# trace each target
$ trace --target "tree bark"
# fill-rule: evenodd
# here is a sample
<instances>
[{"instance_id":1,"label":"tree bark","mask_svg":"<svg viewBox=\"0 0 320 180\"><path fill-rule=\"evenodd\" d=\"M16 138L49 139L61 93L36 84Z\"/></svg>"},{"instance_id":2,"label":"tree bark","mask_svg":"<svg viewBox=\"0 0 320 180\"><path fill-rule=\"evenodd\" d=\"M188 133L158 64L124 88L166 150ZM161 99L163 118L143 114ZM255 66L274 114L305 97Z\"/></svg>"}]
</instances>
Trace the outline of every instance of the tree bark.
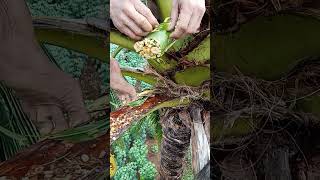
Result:
<instances>
[{"instance_id":1,"label":"tree bark","mask_svg":"<svg viewBox=\"0 0 320 180\"><path fill-rule=\"evenodd\" d=\"M191 133L190 125L188 126L186 122L189 119L181 119L182 116L179 116L177 112L168 112L161 118L163 129L163 137L161 145L160 164L160 173L161 179L181 179L183 171L183 166L184 158L187 152L190 145L190 141ZM183 112L186 113L188 112Z\"/></svg>"},{"instance_id":2,"label":"tree bark","mask_svg":"<svg viewBox=\"0 0 320 180\"><path fill-rule=\"evenodd\" d=\"M195 107L196 108L192 108L191 113L192 122L191 133L192 160L193 174L197 174L209 163L210 159L210 150L209 141L206 135L206 133L205 129L203 125L203 122L201 114L201 108Z\"/></svg>"},{"instance_id":3,"label":"tree bark","mask_svg":"<svg viewBox=\"0 0 320 180\"><path fill-rule=\"evenodd\" d=\"M210 180L210 163L208 163L195 177L196 180Z\"/></svg>"}]
</instances>

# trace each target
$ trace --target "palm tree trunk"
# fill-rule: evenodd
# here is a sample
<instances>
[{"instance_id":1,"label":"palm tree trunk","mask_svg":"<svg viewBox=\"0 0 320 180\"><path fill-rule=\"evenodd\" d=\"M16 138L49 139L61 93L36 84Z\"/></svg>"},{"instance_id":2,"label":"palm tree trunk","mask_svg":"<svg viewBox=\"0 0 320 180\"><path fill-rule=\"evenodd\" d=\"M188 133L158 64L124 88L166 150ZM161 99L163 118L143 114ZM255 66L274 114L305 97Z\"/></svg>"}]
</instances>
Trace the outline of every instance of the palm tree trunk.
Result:
<instances>
[{"instance_id":1,"label":"palm tree trunk","mask_svg":"<svg viewBox=\"0 0 320 180\"><path fill-rule=\"evenodd\" d=\"M192 160L192 166L193 172L195 175L200 173L200 172L210 161L210 150L209 139L207 134L204 126L204 122L208 123L210 117L208 116L206 117L202 116L202 111L204 115L206 113L205 112L201 110L204 108L200 107L192 106L190 113L192 119L191 132L191 138ZM203 119L208 118L205 120Z\"/></svg>"},{"instance_id":2,"label":"palm tree trunk","mask_svg":"<svg viewBox=\"0 0 320 180\"><path fill-rule=\"evenodd\" d=\"M161 179L181 179L182 174L183 170L183 164L184 158L190 146L191 131L190 127L187 123L186 119L182 119L181 115L179 116L178 112L167 112L162 118L163 134L163 138L161 143L160 172Z\"/></svg>"}]
</instances>

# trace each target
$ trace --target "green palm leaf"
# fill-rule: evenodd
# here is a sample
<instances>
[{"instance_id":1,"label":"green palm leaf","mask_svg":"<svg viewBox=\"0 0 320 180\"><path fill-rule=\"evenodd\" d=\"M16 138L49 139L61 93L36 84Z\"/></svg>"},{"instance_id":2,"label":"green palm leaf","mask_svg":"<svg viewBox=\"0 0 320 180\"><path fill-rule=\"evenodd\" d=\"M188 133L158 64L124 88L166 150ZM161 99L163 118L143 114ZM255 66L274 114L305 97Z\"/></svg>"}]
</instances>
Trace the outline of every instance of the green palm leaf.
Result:
<instances>
[{"instance_id":1,"label":"green palm leaf","mask_svg":"<svg viewBox=\"0 0 320 180\"><path fill-rule=\"evenodd\" d=\"M109 126L108 121L103 120L99 120L99 121L73 128L57 133L48 136L45 138L63 140L73 142L71 143L76 143L85 141L92 140L106 133L109 128Z\"/></svg>"},{"instance_id":2,"label":"green palm leaf","mask_svg":"<svg viewBox=\"0 0 320 180\"><path fill-rule=\"evenodd\" d=\"M2 149L0 156L1 160L7 160L15 154L20 150L29 145L34 143L40 138L39 133L36 128L32 122L24 113L19 102L15 96L14 96L12 91L4 85L5 84L0 83L0 119L1 117L0 126L0 141Z\"/></svg>"}]
</instances>

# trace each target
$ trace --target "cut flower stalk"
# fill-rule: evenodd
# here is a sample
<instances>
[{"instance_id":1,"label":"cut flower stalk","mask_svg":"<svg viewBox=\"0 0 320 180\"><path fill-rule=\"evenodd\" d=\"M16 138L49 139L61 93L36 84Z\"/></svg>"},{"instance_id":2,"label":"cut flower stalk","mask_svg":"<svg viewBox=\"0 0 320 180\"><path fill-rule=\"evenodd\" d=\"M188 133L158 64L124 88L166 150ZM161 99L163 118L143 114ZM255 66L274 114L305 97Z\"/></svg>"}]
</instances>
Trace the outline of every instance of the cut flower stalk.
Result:
<instances>
[{"instance_id":1,"label":"cut flower stalk","mask_svg":"<svg viewBox=\"0 0 320 180\"><path fill-rule=\"evenodd\" d=\"M135 43L134 46L135 51L140 54L140 55L146 59L156 59L161 57L175 42L175 40L170 39L170 33L172 33L168 31L169 23L169 18L166 18L164 22L162 23L155 29L146 37L142 40Z\"/></svg>"}]
</instances>

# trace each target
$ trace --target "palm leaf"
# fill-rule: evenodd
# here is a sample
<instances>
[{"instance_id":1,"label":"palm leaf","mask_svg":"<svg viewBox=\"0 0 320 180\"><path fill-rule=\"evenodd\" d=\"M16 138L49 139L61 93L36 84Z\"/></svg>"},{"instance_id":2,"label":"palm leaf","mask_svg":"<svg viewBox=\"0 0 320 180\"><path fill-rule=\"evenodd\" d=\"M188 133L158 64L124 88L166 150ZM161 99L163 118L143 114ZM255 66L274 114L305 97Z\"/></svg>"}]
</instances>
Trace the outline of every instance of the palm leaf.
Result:
<instances>
[{"instance_id":1,"label":"palm leaf","mask_svg":"<svg viewBox=\"0 0 320 180\"><path fill-rule=\"evenodd\" d=\"M311 56L319 56L320 38L319 40L320 20L312 16L292 14L281 14L276 16L266 17L258 17L251 21L242 25L239 31L230 33L216 33L213 39L213 55L215 60L216 70L224 72L235 72L235 67L240 70L243 74L267 80L274 80L279 79L290 71L305 58Z\"/></svg>"},{"instance_id":2,"label":"palm leaf","mask_svg":"<svg viewBox=\"0 0 320 180\"><path fill-rule=\"evenodd\" d=\"M82 125L82 126L69 129L66 130L61 132L50 135L44 138L52 139L68 141L73 143L77 143L85 141L93 140L100 136L105 134L109 128L109 126L108 121L102 120L95 122L87 124L88 125Z\"/></svg>"},{"instance_id":3,"label":"palm leaf","mask_svg":"<svg viewBox=\"0 0 320 180\"><path fill-rule=\"evenodd\" d=\"M26 141L27 143L27 138L11 131L1 126L0 127L0 134L1 132L4 136L5 135L10 138L17 141L20 144L24 145L25 143Z\"/></svg>"},{"instance_id":4,"label":"palm leaf","mask_svg":"<svg viewBox=\"0 0 320 180\"><path fill-rule=\"evenodd\" d=\"M122 105L122 103L119 99L115 92L111 89L110 88L110 92L109 94L110 98L110 102L111 108L112 111L118 108Z\"/></svg>"},{"instance_id":5,"label":"palm leaf","mask_svg":"<svg viewBox=\"0 0 320 180\"><path fill-rule=\"evenodd\" d=\"M0 124L0 140L2 149L1 153L2 160L6 160L10 158L20 150L27 146L36 142L40 138L39 133L36 128L32 122L24 113L18 100L14 96L12 91L4 85L5 84L0 83L0 115L1 119Z\"/></svg>"},{"instance_id":6,"label":"palm leaf","mask_svg":"<svg viewBox=\"0 0 320 180\"><path fill-rule=\"evenodd\" d=\"M38 41L42 44L49 44L69 49L83 53L88 55L88 56L96 58L104 62L107 62L109 58L108 51L108 46L106 45L107 37L106 30L108 29L108 25L105 22L105 26L101 25L101 21L97 20L92 20L90 24L83 20L74 20L59 18L49 18L43 17L33 19L33 25L35 29L35 33Z\"/></svg>"}]
</instances>

